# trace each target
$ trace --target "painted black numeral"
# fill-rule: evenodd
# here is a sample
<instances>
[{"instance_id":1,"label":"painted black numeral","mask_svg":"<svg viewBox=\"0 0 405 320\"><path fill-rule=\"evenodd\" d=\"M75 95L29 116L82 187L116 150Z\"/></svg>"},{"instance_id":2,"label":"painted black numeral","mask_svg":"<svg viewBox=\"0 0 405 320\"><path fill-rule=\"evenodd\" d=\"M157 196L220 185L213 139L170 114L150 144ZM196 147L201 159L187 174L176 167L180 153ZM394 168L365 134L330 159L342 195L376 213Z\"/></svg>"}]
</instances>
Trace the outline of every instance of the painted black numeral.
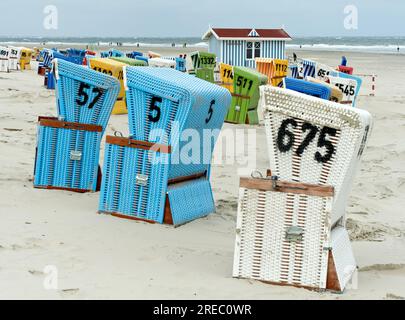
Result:
<instances>
[{"instance_id":1,"label":"painted black numeral","mask_svg":"<svg viewBox=\"0 0 405 320\"><path fill-rule=\"evenodd\" d=\"M335 152L335 148L331 141L326 139L328 135L334 137L336 136L337 132L337 130L333 128L325 127L321 130L320 137L318 143L318 147L321 148L325 147L327 150L327 154L323 155L319 152L315 153L315 158L318 162L322 163L326 163L331 160Z\"/></svg>"},{"instance_id":2,"label":"painted black numeral","mask_svg":"<svg viewBox=\"0 0 405 320\"><path fill-rule=\"evenodd\" d=\"M289 126L293 126L293 129L297 127L297 122L293 119L287 119L283 121L278 133L278 137L277 142L279 150L283 153L285 153L291 150L293 146L295 141L295 137L293 132L289 131L288 130ZM287 137L287 142L286 140Z\"/></svg>"},{"instance_id":3,"label":"painted black numeral","mask_svg":"<svg viewBox=\"0 0 405 320\"><path fill-rule=\"evenodd\" d=\"M150 113L148 116L149 121L153 122L154 123L159 122L161 117L161 108L156 104L158 103L162 103L162 98L160 97L153 97L151 101L150 112ZM155 113L155 115L152 114Z\"/></svg>"},{"instance_id":4,"label":"painted black numeral","mask_svg":"<svg viewBox=\"0 0 405 320\"><path fill-rule=\"evenodd\" d=\"M89 101L90 97L89 98L88 90L91 88L89 84L81 83L79 89L78 96L80 97L76 101L77 104L82 107L86 105ZM103 94L103 89L97 88L93 88L92 92L96 95L87 108L91 109L94 107L101 98Z\"/></svg>"},{"instance_id":5,"label":"painted black numeral","mask_svg":"<svg viewBox=\"0 0 405 320\"><path fill-rule=\"evenodd\" d=\"M306 136L298 148L294 153L301 157L310 144L314 141L319 131L320 133L317 145L317 147L321 149L325 147L326 151L323 155L320 151L316 151L314 158L318 163L326 163L330 161L335 153L336 149L332 142L328 139L337 135L337 130L329 127L324 127L320 129L316 126L309 123L304 123L301 129L303 133L308 132ZM292 119L287 119L282 122L278 132L277 143L279 151L283 153L289 152L293 149L296 138L293 131L297 128L298 124L296 120Z\"/></svg>"},{"instance_id":6,"label":"painted black numeral","mask_svg":"<svg viewBox=\"0 0 405 320\"><path fill-rule=\"evenodd\" d=\"M85 91L91 88L90 87L88 84L82 83L81 83L79 88L79 92L78 94L81 99L77 99L76 101L79 106L84 106L88 103L89 97L88 93Z\"/></svg>"},{"instance_id":7,"label":"painted black numeral","mask_svg":"<svg viewBox=\"0 0 405 320\"><path fill-rule=\"evenodd\" d=\"M315 139L319 129L318 128L318 127L313 125L309 123L304 123L302 127L302 132L306 133L309 129L309 132L304 140L297 150L296 153L298 156L302 156L302 155L306 149L310 144Z\"/></svg>"},{"instance_id":8,"label":"painted black numeral","mask_svg":"<svg viewBox=\"0 0 405 320\"><path fill-rule=\"evenodd\" d=\"M214 110L213 106L215 105L216 101L214 100L212 100L209 108L208 116L205 121L207 125L211 121L213 116Z\"/></svg>"},{"instance_id":9,"label":"painted black numeral","mask_svg":"<svg viewBox=\"0 0 405 320\"><path fill-rule=\"evenodd\" d=\"M92 102L89 104L88 108L91 109L94 107L101 98L103 94L103 89L98 88L94 88L93 91L96 95Z\"/></svg>"},{"instance_id":10,"label":"painted black numeral","mask_svg":"<svg viewBox=\"0 0 405 320\"><path fill-rule=\"evenodd\" d=\"M237 87L241 87L246 88L246 85L249 83L248 91L249 89L250 91L253 85L253 80L249 80L241 76L238 76L237 81L236 83Z\"/></svg>"}]
</instances>

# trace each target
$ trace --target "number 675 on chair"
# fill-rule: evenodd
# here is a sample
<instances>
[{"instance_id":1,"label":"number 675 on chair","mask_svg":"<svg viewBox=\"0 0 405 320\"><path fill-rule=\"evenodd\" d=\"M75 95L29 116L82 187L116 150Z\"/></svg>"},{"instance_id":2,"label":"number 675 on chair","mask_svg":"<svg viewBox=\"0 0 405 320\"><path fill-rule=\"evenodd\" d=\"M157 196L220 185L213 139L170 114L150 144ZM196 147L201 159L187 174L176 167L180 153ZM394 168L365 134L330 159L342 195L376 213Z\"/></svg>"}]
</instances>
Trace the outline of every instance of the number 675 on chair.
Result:
<instances>
[{"instance_id":1,"label":"number 675 on chair","mask_svg":"<svg viewBox=\"0 0 405 320\"><path fill-rule=\"evenodd\" d=\"M372 117L367 111L359 110L293 91L269 86L261 87L262 99L264 103L266 129L272 174L265 178L242 179L241 183L234 273L234 277L251 278L277 284L304 287L319 290L329 289L340 292L344 290L356 270L356 264L354 259L346 226L346 207L355 174L364 151L372 128Z\"/></svg>"}]
</instances>

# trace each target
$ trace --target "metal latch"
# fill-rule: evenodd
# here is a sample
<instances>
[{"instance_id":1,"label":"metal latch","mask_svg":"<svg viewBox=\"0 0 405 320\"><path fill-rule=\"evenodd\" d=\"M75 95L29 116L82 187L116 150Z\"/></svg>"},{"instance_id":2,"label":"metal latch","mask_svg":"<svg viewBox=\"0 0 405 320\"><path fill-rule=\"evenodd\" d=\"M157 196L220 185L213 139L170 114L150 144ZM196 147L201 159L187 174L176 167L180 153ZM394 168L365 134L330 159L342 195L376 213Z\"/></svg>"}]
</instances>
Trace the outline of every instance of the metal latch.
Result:
<instances>
[{"instance_id":1,"label":"metal latch","mask_svg":"<svg viewBox=\"0 0 405 320\"><path fill-rule=\"evenodd\" d=\"M237 105L236 107L235 105L235 111L239 112L241 109L241 107Z\"/></svg>"},{"instance_id":2,"label":"metal latch","mask_svg":"<svg viewBox=\"0 0 405 320\"><path fill-rule=\"evenodd\" d=\"M70 159L74 161L80 161L82 158L82 152L78 151L71 151L70 154Z\"/></svg>"},{"instance_id":3,"label":"metal latch","mask_svg":"<svg viewBox=\"0 0 405 320\"><path fill-rule=\"evenodd\" d=\"M286 233L286 240L292 242L298 242L303 240L303 237L304 231L302 228L294 226L293 226L289 228Z\"/></svg>"},{"instance_id":4,"label":"metal latch","mask_svg":"<svg viewBox=\"0 0 405 320\"><path fill-rule=\"evenodd\" d=\"M136 177L136 184L140 186L147 186L148 180L148 176L146 175L138 174Z\"/></svg>"},{"instance_id":5,"label":"metal latch","mask_svg":"<svg viewBox=\"0 0 405 320\"><path fill-rule=\"evenodd\" d=\"M276 176L271 176L270 179L271 177L272 185L273 189L277 189L278 185L277 183L279 180L280 179Z\"/></svg>"}]
</instances>

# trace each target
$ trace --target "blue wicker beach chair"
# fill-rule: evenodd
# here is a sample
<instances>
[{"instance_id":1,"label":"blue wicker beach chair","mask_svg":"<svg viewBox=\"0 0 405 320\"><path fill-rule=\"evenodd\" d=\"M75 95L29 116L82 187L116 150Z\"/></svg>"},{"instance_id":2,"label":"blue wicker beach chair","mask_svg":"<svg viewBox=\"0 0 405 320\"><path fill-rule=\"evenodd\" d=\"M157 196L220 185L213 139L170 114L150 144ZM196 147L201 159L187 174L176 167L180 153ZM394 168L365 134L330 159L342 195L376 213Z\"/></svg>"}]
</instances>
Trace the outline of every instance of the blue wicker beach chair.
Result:
<instances>
[{"instance_id":1,"label":"blue wicker beach chair","mask_svg":"<svg viewBox=\"0 0 405 320\"><path fill-rule=\"evenodd\" d=\"M143 56L143 53L135 51L128 53L125 55L129 58L135 59L138 56Z\"/></svg>"},{"instance_id":2,"label":"blue wicker beach chair","mask_svg":"<svg viewBox=\"0 0 405 320\"><path fill-rule=\"evenodd\" d=\"M118 80L105 74L92 70L88 68L65 61L56 59L54 63L54 70L57 82L58 116L65 121L85 124L100 125L105 130L107 126L113 107L117 99L120 88L120 85Z\"/></svg>"},{"instance_id":3,"label":"blue wicker beach chair","mask_svg":"<svg viewBox=\"0 0 405 320\"><path fill-rule=\"evenodd\" d=\"M325 100L329 100L331 95L331 90L328 86L299 79L295 79L287 77L286 79L285 77L285 82L286 88L295 91L303 93L312 96L320 98Z\"/></svg>"},{"instance_id":4,"label":"blue wicker beach chair","mask_svg":"<svg viewBox=\"0 0 405 320\"><path fill-rule=\"evenodd\" d=\"M37 188L47 189L66 190L77 192L97 192L100 179L99 160L99 152L103 128L100 126L71 123L61 121L56 118L40 118L39 122L37 150L34 173L34 186Z\"/></svg>"},{"instance_id":5,"label":"blue wicker beach chair","mask_svg":"<svg viewBox=\"0 0 405 320\"><path fill-rule=\"evenodd\" d=\"M162 223L164 219L165 195L167 189L169 148L166 146L157 146L159 151L151 151L152 148L156 148L155 144L128 139L108 136L106 142L106 150L104 159L103 178L100 199L100 212L112 214L121 217L140 219ZM159 156L160 162L155 161Z\"/></svg>"},{"instance_id":6,"label":"blue wicker beach chair","mask_svg":"<svg viewBox=\"0 0 405 320\"><path fill-rule=\"evenodd\" d=\"M55 50L52 50L47 58L45 66L45 73L44 86L51 90L55 89L55 85L56 83L55 79L55 75L53 71L53 62L55 59L62 60L74 63L78 63L78 60L72 57L70 57L63 53Z\"/></svg>"},{"instance_id":7,"label":"blue wicker beach chair","mask_svg":"<svg viewBox=\"0 0 405 320\"><path fill-rule=\"evenodd\" d=\"M46 75L46 69L51 67L52 57L52 51L48 49L45 49L41 51L39 57L38 74L44 76Z\"/></svg>"},{"instance_id":8,"label":"blue wicker beach chair","mask_svg":"<svg viewBox=\"0 0 405 320\"><path fill-rule=\"evenodd\" d=\"M55 77L52 69L47 69L46 71L45 82L46 88L50 90L54 90L55 88Z\"/></svg>"},{"instance_id":9,"label":"blue wicker beach chair","mask_svg":"<svg viewBox=\"0 0 405 320\"><path fill-rule=\"evenodd\" d=\"M118 50L114 49L112 49L111 51L110 49L109 56L110 57L125 57L126 55L122 52Z\"/></svg>"},{"instance_id":10,"label":"blue wicker beach chair","mask_svg":"<svg viewBox=\"0 0 405 320\"><path fill-rule=\"evenodd\" d=\"M290 65L289 67L291 75L291 78L298 79L299 77L299 69L298 65Z\"/></svg>"},{"instance_id":11,"label":"blue wicker beach chair","mask_svg":"<svg viewBox=\"0 0 405 320\"><path fill-rule=\"evenodd\" d=\"M148 64L149 61L148 57L142 56L135 56L135 59L144 61Z\"/></svg>"},{"instance_id":12,"label":"blue wicker beach chair","mask_svg":"<svg viewBox=\"0 0 405 320\"><path fill-rule=\"evenodd\" d=\"M120 88L119 82L114 78L81 66L62 60L55 59L54 64L54 70L57 87L58 118L40 117L39 122L37 150L34 173L34 186L38 188L68 190L78 192L93 192L98 190L99 172L99 158L100 144Z\"/></svg>"},{"instance_id":13,"label":"blue wicker beach chair","mask_svg":"<svg viewBox=\"0 0 405 320\"><path fill-rule=\"evenodd\" d=\"M232 97L228 90L181 72L167 68L144 68L128 67L124 73L127 92L127 102L131 139L111 137L107 142L107 155L104 167L104 173L99 211L129 218L179 225L207 215L215 210L211 186L209 181L211 157L217 136L215 134L208 146L199 140L209 131L221 129ZM183 161L184 152L191 143L181 138L182 134L189 133L199 137L192 150L199 156L191 161ZM112 210L112 200L115 204ZM132 181L136 181L135 187Z\"/></svg>"},{"instance_id":14,"label":"blue wicker beach chair","mask_svg":"<svg viewBox=\"0 0 405 320\"><path fill-rule=\"evenodd\" d=\"M84 60L86 55L86 51L85 50L75 49L67 49L67 54L71 59L70 61L73 63L79 64L83 64L83 60Z\"/></svg>"},{"instance_id":15,"label":"blue wicker beach chair","mask_svg":"<svg viewBox=\"0 0 405 320\"><path fill-rule=\"evenodd\" d=\"M304 80L307 76L311 77L315 77L316 73L316 64L318 64L314 61L304 59L302 63L303 67L303 76Z\"/></svg>"},{"instance_id":16,"label":"blue wicker beach chair","mask_svg":"<svg viewBox=\"0 0 405 320\"><path fill-rule=\"evenodd\" d=\"M181 72L185 72L187 71L186 66L186 59L178 57L175 61L176 61L176 70L177 70Z\"/></svg>"}]
</instances>

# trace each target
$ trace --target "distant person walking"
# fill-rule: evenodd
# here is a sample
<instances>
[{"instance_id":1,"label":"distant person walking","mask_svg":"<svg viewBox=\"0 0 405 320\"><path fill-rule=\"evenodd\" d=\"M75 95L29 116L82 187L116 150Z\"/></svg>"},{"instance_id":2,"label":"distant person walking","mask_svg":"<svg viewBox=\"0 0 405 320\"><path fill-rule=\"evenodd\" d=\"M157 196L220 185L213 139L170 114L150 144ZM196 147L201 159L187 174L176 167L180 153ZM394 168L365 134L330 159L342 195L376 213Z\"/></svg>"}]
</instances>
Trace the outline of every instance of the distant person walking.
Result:
<instances>
[{"instance_id":1,"label":"distant person walking","mask_svg":"<svg viewBox=\"0 0 405 320\"><path fill-rule=\"evenodd\" d=\"M298 61L297 60L297 56L295 52L294 51L293 56L294 62Z\"/></svg>"},{"instance_id":2,"label":"distant person walking","mask_svg":"<svg viewBox=\"0 0 405 320\"><path fill-rule=\"evenodd\" d=\"M398 45L397 50L398 54L400 51L400 47Z\"/></svg>"}]
</instances>

